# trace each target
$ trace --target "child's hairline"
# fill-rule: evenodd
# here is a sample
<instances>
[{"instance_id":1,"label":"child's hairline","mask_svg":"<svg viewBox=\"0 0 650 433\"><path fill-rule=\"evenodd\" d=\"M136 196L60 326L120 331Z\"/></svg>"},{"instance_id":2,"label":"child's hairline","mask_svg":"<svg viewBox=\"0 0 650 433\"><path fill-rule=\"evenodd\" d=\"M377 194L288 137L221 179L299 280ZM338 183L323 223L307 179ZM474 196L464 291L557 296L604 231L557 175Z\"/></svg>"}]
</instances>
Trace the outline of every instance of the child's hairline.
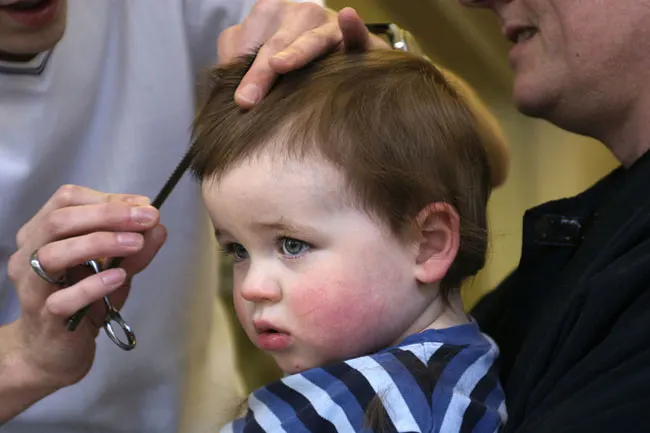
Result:
<instances>
[{"instance_id":1,"label":"child's hairline","mask_svg":"<svg viewBox=\"0 0 650 433\"><path fill-rule=\"evenodd\" d=\"M390 219L387 214L374 210L372 206L365 205L362 191L355 187L345 169L327 158L319 144L299 145L295 147L299 152L292 151L287 142L296 138L294 133L289 132L294 122L298 121L297 116L276 129L271 138L261 141L250 154L244 155L232 161L225 167L205 176L199 180L201 187L217 184L224 176L252 160L265 157L278 158L278 162L292 160L300 162L313 161L327 165L335 171L340 177L342 182L341 193L338 197L339 205L348 207L363 213L380 228L383 235L392 237L403 243L412 242L410 230L412 230L416 221L417 215L413 215L405 225L399 231L392 227ZM317 140L316 134L302 138ZM425 204L421 210L428 206L434 202ZM452 203L445 203L455 208Z\"/></svg>"}]
</instances>

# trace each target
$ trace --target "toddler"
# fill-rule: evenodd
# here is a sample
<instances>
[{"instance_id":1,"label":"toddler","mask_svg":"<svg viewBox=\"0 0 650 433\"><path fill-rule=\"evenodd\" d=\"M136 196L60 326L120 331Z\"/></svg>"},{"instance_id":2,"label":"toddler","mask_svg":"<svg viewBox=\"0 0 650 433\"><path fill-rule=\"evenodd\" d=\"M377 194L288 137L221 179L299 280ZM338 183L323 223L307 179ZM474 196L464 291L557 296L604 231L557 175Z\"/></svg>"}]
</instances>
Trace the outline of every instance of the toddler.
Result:
<instances>
[{"instance_id":1,"label":"toddler","mask_svg":"<svg viewBox=\"0 0 650 433\"><path fill-rule=\"evenodd\" d=\"M280 78L268 96L252 110L241 110L234 102L234 92L254 57L210 71L210 90L195 122L192 172L202 183L202 192L221 247L234 258L234 308L247 335L259 349L271 355L286 376L250 394L246 415L223 428L228 432L497 432L505 421L504 395L497 378L497 347L464 312L459 291L460 283L483 268L487 244L486 205L490 192L491 174L485 149L473 115L461 97L429 61L401 51L378 51L358 54L335 53Z\"/></svg>"}]
</instances>

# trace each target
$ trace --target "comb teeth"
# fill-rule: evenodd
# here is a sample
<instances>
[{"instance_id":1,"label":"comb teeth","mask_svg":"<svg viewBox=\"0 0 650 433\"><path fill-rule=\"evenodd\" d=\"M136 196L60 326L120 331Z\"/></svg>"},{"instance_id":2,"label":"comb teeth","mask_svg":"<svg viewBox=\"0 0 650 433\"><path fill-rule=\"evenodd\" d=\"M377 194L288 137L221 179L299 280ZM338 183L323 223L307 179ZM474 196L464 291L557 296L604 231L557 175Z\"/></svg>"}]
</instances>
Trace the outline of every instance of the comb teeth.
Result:
<instances>
[{"instance_id":1,"label":"comb teeth","mask_svg":"<svg viewBox=\"0 0 650 433\"><path fill-rule=\"evenodd\" d=\"M193 155L192 150L193 146L190 146L183 157L157 195L151 205L159 210L189 167L191 163ZM74 331L86 314L90 306L86 306L69 317L66 324L68 331ZM109 269L116 268L121 264L124 259L123 257L112 258L104 269Z\"/></svg>"}]
</instances>

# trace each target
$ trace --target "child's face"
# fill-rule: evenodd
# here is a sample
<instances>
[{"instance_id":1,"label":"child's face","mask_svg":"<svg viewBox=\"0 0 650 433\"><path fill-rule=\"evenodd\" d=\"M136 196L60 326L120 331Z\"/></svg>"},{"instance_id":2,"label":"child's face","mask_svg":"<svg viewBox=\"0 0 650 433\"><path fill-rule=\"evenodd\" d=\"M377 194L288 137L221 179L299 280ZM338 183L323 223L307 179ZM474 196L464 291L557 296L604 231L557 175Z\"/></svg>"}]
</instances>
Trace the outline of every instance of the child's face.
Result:
<instances>
[{"instance_id":1,"label":"child's face","mask_svg":"<svg viewBox=\"0 0 650 433\"><path fill-rule=\"evenodd\" d=\"M419 286L414 275L417 251L400 241L366 214L346 204L342 176L330 165L322 161L273 158L263 155L251 159L227 172L219 182L207 180L203 185L203 194L222 247L234 254L234 303L239 320L250 339L262 350L271 354L284 372L292 373L328 363L366 354L394 344L402 338L427 326L422 317L431 299Z\"/></svg>"}]
</instances>

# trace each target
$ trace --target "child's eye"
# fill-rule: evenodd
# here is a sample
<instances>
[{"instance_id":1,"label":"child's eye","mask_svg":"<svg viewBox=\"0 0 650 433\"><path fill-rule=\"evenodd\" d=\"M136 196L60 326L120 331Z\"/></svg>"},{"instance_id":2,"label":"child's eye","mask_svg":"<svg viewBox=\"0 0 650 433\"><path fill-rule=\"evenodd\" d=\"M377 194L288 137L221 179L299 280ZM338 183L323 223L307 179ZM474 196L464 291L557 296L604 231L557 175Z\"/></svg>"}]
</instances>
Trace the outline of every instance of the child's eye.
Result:
<instances>
[{"instance_id":1,"label":"child's eye","mask_svg":"<svg viewBox=\"0 0 650 433\"><path fill-rule=\"evenodd\" d=\"M287 237L281 239L282 254L289 256L297 256L309 250L311 245L303 241Z\"/></svg>"},{"instance_id":2,"label":"child's eye","mask_svg":"<svg viewBox=\"0 0 650 433\"><path fill-rule=\"evenodd\" d=\"M248 253L246 249L241 244L237 243L229 243L223 247L223 252L228 255L232 255L235 261L240 261L248 259Z\"/></svg>"}]
</instances>

